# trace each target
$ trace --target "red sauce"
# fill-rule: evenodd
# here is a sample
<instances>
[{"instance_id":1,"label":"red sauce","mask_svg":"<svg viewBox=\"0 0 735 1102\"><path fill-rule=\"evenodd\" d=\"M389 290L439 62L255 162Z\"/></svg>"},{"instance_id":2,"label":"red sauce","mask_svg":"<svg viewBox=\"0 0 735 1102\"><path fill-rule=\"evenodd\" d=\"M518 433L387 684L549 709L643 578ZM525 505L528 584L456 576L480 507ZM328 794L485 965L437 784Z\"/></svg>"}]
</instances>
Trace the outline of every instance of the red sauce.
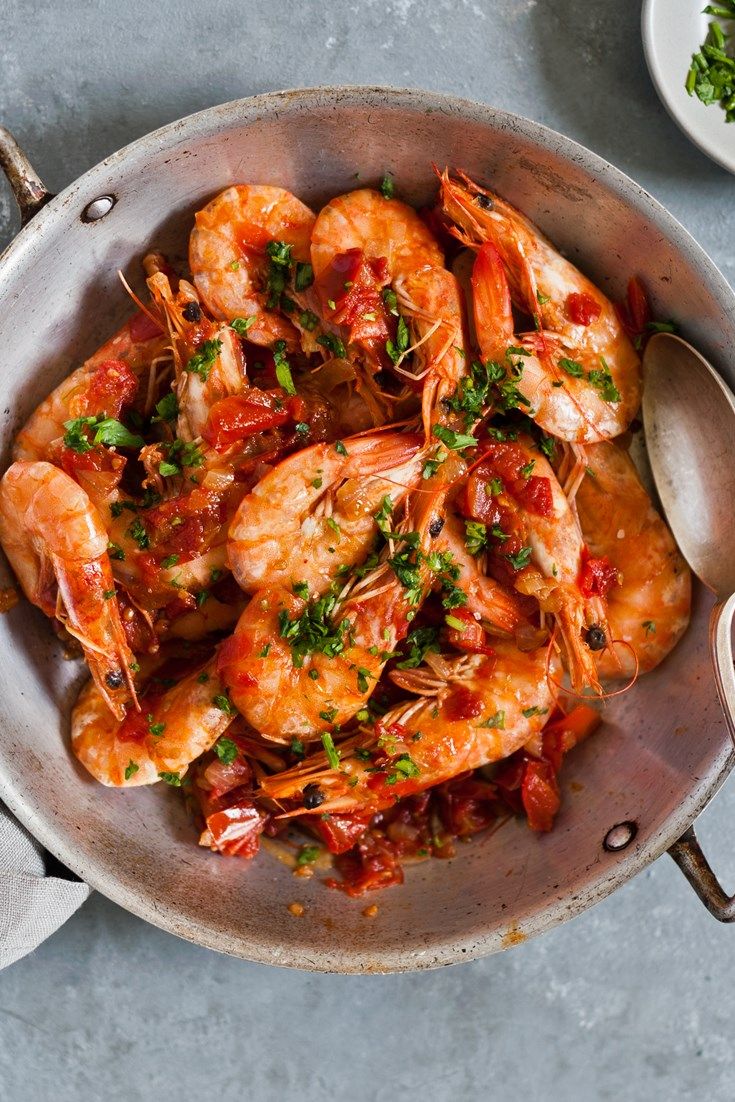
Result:
<instances>
[{"instance_id":1,"label":"red sauce","mask_svg":"<svg viewBox=\"0 0 735 1102\"><path fill-rule=\"evenodd\" d=\"M304 817L304 824L314 830L326 845L331 854L341 854L351 849L362 836L368 827L372 817L369 813L356 813L349 815L331 813L327 819L313 819Z\"/></svg>"},{"instance_id":2,"label":"red sauce","mask_svg":"<svg viewBox=\"0 0 735 1102\"><path fill-rule=\"evenodd\" d=\"M482 715L485 708L482 696L478 693L465 687L461 686L454 689L445 700L441 710L443 718L451 722L456 721L468 720Z\"/></svg>"},{"instance_id":3,"label":"red sauce","mask_svg":"<svg viewBox=\"0 0 735 1102\"><path fill-rule=\"evenodd\" d=\"M144 520L152 548L161 559L176 553L181 561L186 561L199 555L215 541L227 519L225 503L217 496L195 487L190 493L183 494L146 511Z\"/></svg>"},{"instance_id":4,"label":"red sauce","mask_svg":"<svg viewBox=\"0 0 735 1102\"><path fill-rule=\"evenodd\" d=\"M530 462L528 454L522 447L512 442L484 441L482 445L483 458L470 475L464 497L463 513L486 524L499 524L498 506L492 495L485 489L494 477L502 480L504 490L526 510L540 516L550 516L553 510L553 501L550 479L531 474L526 478L521 470Z\"/></svg>"},{"instance_id":5,"label":"red sauce","mask_svg":"<svg viewBox=\"0 0 735 1102\"><path fill-rule=\"evenodd\" d=\"M584 292L578 293L574 292L568 295L566 302L566 311L569 318L573 323L585 326L589 325L599 317L602 311L601 305L590 295Z\"/></svg>"}]
</instances>

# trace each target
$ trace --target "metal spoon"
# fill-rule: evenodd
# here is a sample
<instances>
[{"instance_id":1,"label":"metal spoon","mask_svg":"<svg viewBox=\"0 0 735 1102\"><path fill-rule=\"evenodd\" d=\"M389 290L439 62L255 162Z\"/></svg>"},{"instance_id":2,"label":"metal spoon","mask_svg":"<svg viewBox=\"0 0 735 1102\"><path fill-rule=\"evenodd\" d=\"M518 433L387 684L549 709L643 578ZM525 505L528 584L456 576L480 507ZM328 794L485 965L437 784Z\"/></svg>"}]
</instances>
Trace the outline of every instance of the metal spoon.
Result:
<instances>
[{"instance_id":1,"label":"metal spoon","mask_svg":"<svg viewBox=\"0 0 735 1102\"><path fill-rule=\"evenodd\" d=\"M643 359L644 380L643 411L647 449L656 486L667 519L682 552L694 573L718 597L710 618L710 647L720 701L735 742L735 671L733 663L732 624L735 611L735 397L709 363L685 341L670 334L657 334L649 341Z\"/></svg>"}]
</instances>

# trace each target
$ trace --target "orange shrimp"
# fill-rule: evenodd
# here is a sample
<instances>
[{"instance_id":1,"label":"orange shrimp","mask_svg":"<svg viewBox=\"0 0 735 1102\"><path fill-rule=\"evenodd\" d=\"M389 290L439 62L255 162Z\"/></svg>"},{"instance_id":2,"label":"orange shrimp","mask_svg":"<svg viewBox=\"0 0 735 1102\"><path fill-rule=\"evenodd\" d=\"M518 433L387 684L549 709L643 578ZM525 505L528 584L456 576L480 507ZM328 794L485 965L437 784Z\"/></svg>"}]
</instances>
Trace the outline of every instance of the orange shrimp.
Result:
<instances>
[{"instance_id":1,"label":"orange shrimp","mask_svg":"<svg viewBox=\"0 0 735 1102\"><path fill-rule=\"evenodd\" d=\"M553 701L547 677L547 647L523 654L510 642L498 641L493 655L427 656L426 665L392 675L402 687L418 695L396 706L376 723L374 730L365 730L334 752L340 758L338 766L319 751L293 769L262 779L262 794L277 801L303 799L306 788L309 800L287 815L355 811L371 814L393 805L399 798L425 790L469 770L503 759L531 741L543 727Z\"/></svg>"},{"instance_id":2,"label":"orange shrimp","mask_svg":"<svg viewBox=\"0 0 735 1102\"><path fill-rule=\"evenodd\" d=\"M413 434L371 433L336 444L318 444L285 458L244 497L229 528L228 559L235 578L247 593L265 586L289 586L304 582L312 596L325 592L337 573L367 557L378 531L374 516L386 496L393 507L403 500L421 475L420 438Z\"/></svg>"},{"instance_id":3,"label":"orange shrimp","mask_svg":"<svg viewBox=\"0 0 735 1102\"><path fill-rule=\"evenodd\" d=\"M298 594L274 586L254 594L231 639L222 644L218 668L230 691L232 699L249 724L267 738L284 742L295 736L309 740L317 738L326 726L343 724L364 706L396 644L403 638L436 573L430 555L437 518L442 515L444 490L424 495L412 505L401 527L403 536L390 536L384 558L359 578L352 577L341 593L332 592L314 602L306 589L297 585Z\"/></svg>"},{"instance_id":4,"label":"orange shrimp","mask_svg":"<svg viewBox=\"0 0 735 1102\"><path fill-rule=\"evenodd\" d=\"M441 176L441 200L444 211L454 223L456 235L463 243L479 251L473 275L475 329L483 358L502 361L503 346L519 345L528 353L517 388L531 405L531 416L547 431L565 440L585 443L608 439L625 431L639 407L641 392L641 362L613 306L606 296L554 248L528 219L504 200L465 177L451 178L446 170ZM507 278L516 306L534 319L535 331L515 337L503 275Z\"/></svg>"},{"instance_id":5,"label":"orange shrimp","mask_svg":"<svg viewBox=\"0 0 735 1102\"><path fill-rule=\"evenodd\" d=\"M177 787L189 764L210 748L232 723L235 713L217 676L215 658L163 692L148 691L141 699L141 711L115 717L109 713L96 682L89 682L82 690L72 712L72 748L75 755L95 779L108 786L134 786L154 783L162 779Z\"/></svg>"},{"instance_id":6,"label":"orange shrimp","mask_svg":"<svg viewBox=\"0 0 735 1102\"><path fill-rule=\"evenodd\" d=\"M119 720L125 713L125 706L136 700L131 670L134 659L127 645L120 618L108 552L108 536L98 514L82 487L50 463L17 461L10 467L0 483L0 541L28 599L50 617L59 619L81 645L103 702Z\"/></svg>"},{"instance_id":7,"label":"orange shrimp","mask_svg":"<svg viewBox=\"0 0 735 1102\"><path fill-rule=\"evenodd\" d=\"M670 652L688 627L691 602L691 573L665 523L654 507L627 452L612 443L604 442L583 448L585 475L577 490L575 500L582 531L591 555L605 557L619 573L620 582L608 591L607 614L612 638L627 644L607 649L599 655L598 669L601 676L610 678L633 677L637 670L644 673L654 669Z\"/></svg>"},{"instance_id":8,"label":"orange shrimp","mask_svg":"<svg viewBox=\"0 0 735 1102\"><path fill-rule=\"evenodd\" d=\"M249 321L248 339L257 344L269 345L284 339L290 348L298 347L297 331L288 319L276 309L281 295L272 280L269 287L269 268L274 265L284 273L294 263L305 265L309 262L310 239L315 220L314 214L291 193L279 187L259 185L238 185L227 188L195 215L195 227L190 237L189 263L196 288L213 317L231 323L236 317ZM274 253L274 246L286 246Z\"/></svg>"}]
</instances>

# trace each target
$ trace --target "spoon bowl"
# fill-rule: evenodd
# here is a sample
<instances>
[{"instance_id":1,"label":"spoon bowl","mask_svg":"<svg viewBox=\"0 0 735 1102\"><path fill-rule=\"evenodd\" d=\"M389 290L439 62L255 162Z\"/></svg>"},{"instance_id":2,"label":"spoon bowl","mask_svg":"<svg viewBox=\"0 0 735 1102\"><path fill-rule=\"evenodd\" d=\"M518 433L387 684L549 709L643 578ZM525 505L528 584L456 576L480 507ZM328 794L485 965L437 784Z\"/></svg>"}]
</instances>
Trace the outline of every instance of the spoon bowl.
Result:
<instances>
[{"instance_id":1,"label":"spoon bowl","mask_svg":"<svg viewBox=\"0 0 735 1102\"><path fill-rule=\"evenodd\" d=\"M735 397L708 361L689 344L673 334L661 333L650 339L643 358L644 381L643 416L649 460L664 513L683 554L696 576L718 596L710 621L710 644L720 699L735 741L735 676L733 664L732 621L735 614Z\"/></svg>"}]
</instances>

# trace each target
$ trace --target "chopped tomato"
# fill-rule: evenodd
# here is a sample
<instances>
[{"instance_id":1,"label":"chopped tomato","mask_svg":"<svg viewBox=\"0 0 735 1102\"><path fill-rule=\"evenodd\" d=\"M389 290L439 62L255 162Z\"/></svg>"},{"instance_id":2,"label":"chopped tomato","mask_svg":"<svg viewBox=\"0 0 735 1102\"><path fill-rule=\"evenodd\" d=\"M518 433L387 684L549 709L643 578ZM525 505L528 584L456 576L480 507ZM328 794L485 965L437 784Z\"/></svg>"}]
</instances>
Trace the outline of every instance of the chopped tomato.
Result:
<instances>
[{"instance_id":1,"label":"chopped tomato","mask_svg":"<svg viewBox=\"0 0 735 1102\"><path fill-rule=\"evenodd\" d=\"M447 642L456 648L463 651L488 655L494 654L493 648L487 644L487 636L481 624L469 609L465 608L452 609L451 618L461 621L463 625L461 629L446 625L445 632Z\"/></svg>"},{"instance_id":2,"label":"chopped tomato","mask_svg":"<svg viewBox=\"0 0 735 1102\"><path fill-rule=\"evenodd\" d=\"M487 524L498 524L500 519L499 506L496 499L492 494L490 485L493 478L500 478L504 490L526 510L540 516L551 516L553 505L550 479L533 475L533 469L526 471L529 463L527 453L516 443L487 440L481 443L483 457L470 474L460 507L465 515Z\"/></svg>"},{"instance_id":3,"label":"chopped tomato","mask_svg":"<svg viewBox=\"0 0 735 1102\"><path fill-rule=\"evenodd\" d=\"M601 305L590 295L584 292L579 293L573 292L568 295L566 301L566 309L568 317L573 323L585 326L589 325L599 317L602 311Z\"/></svg>"},{"instance_id":4,"label":"chopped tomato","mask_svg":"<svg viewBox=\"0 0 735 1102\"><path fill-rule=\"evenodd\" d=\"M442 717L451 722L467 720L481 716L485 708L483 697L478 693L464 686L457 686L449 693L442 706L441 711Z\"/></svg>"},{"instance_id":5,"label":"chopped tomato","mask_svg":"<svg viewBox=\"0 0 735 1102\"><path fill-rule=\"evenodd\" d=\"M97 415L103 413L109 418L117 419L124 408L131 403L137 392L138 380L131 368L124 361L111 359L100 363L90 380L86 398L86 407L88 415Z\"/></svg>"},{"instance_id":6,"label":"chopped tomato","mask_svg":"<svg viewBox=\"0 0 735 1102\"><path fill-rule=\"evenodd\" d=\"M225 503L216 495L196 487L191 491L147 510L145 514L145 523L153 548L163 557L173 554L179 555L179 561L187 561L201 553L213 543L227 518Z\"/></svg>"},{"instance_id":7,"label":"chopped tomato","mask_svg":"<svg viewBox=\"0 0 735 1102\"><path fill-rule=\"evenodd\" d=\"M304 406L303 399L296 397L287 397L283 391L271 392L250 388L242 394L230 396L216 402L212 406L202 435L207 443L218 451L223 451L238 441L288 423L300 420L303 416Z\"/></svg>"},{"instance_id":8,"label":"chopped tomato","mask_svg":"<svg viewBox=\"0 0 735 1102\"><path fill-rule=\"evenodd\" d=\"M583 596L588 597L595 596L606 597L611 587L619 582L619 572L609 561L606 557L592 558L586 553L583 558L579 582L579 587Z\"/></svg>"},{"instance_id":9,"label":"chopped tomato","mask_svg":"<svg viewBox=\"0 0 735 1102\"><path fill-rule=\"evenodd\" d=\"M618 316L629 338L635 342L637 348L650 333L648 326L652 319L652 314L648 298L641 282L637 277L633 277L628 282L626 302L617 307Z\"/></svg>"},{"instance_id":10,"label":"chopped tomato","mask_svg":"<svg viewBox=\"0 0 735 1102\"><path fill-rule=\"evenodd\" d=\"M321 273L318 283L323 306L330 321L349 328L349 341L364 343L384 343L391 334L391 326L381 291L389 282L386 258L367 258L362 250L355 248L336 255L327 269Z\"/></svg>"},{"instance_id":11,"label":"chopped tomato","mask_svg":"<svg viewBox=\"0 0 735 1102\"><path fill-rule=\"evenodd\" d=\"M402 883L403 879L403 872L394 848L389 841L377 833L368 832L362 841L347 852L336 857L335 866L342 877L342 881L331 878L326 881L327 885L343 891L350 896L357 897L370 890L375 890Z\"/></svg>"},{"instance_id":12,"label":"chopped tomato","mask_svg":"<svg viewBox=\"0 0 735 1102\"><path fill-rule=\"evenodd\" d=\"M332 854L342 854L351 849L364 834L369 825L372 815L363 813L345 814L337 814L331 813L328 817L321 819L308 818L308 826L318 834Z\"/></svg>"},{"instance_id":13,"label":"chopped tomato","mask_svg":"<svg viewBox=\"0 0 735 1102\"><path fill-rule=\"evenodd\" d=\"M558 774L565 754L595 731L601 722L600 713L588 705L580 703L571 710L568 715L562 715L556 719L552 719L545 727L542 734L542 757L549 762Z\"/></svg>"},{"instance_id":14,"label":"chopped tomato","mask_svg":"<svg viewBox=\"0 0 735 1102\"><path fill-rule=\"evenodd\" d=\"M206 826L211 836L210 847L226 855L252 858L258 851L260 843L259 839L266 825L267 816L257 808L251 799L240 798L236 803L207 815L205 819Z\"/></svg>"},{"instance_id":15,"label":"chopped tomato","mask_svg":"<svg viewBox=\"0 0 735 1102\"><path fill-rule=\"evenodd\" d=\"M559 789L555 773L551 765L543 760L530 759L525 766L521 788L521 798L530 828L538 832L547 832L552 829L554 820L561 803Z\"/></svg>"}]
</instances>

